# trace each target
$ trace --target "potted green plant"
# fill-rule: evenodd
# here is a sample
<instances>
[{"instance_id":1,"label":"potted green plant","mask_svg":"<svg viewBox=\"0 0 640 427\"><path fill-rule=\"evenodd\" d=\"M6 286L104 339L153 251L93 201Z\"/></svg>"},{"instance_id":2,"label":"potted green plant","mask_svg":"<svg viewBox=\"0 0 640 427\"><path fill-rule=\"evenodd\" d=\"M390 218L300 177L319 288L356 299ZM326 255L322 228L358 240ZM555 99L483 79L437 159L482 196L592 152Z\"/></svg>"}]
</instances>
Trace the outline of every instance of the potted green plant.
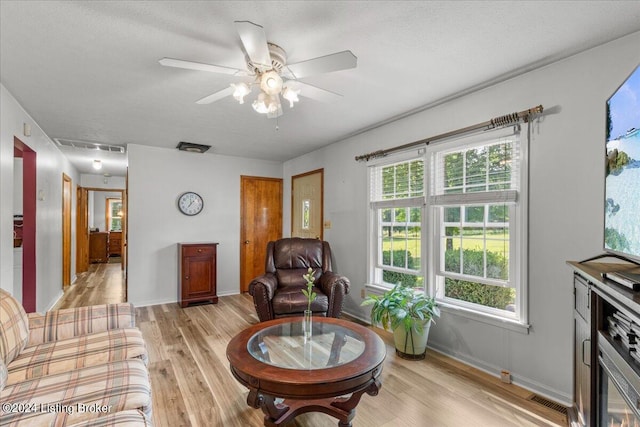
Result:
<instances>
[{"instance_id":1,"label":"potted green plant","mask_svg":"<svg viewBox=\"0 0 640 427\"><path fill-rule=\"evenodd\" d=\"M423 359L425 355L429 331L434 318L440 316L440 310L434 298L422 292L416 292L416 289L398 284L382 295L370 295L362 302L363 306L371 305L371 321L375 324L381 324L385 330L393 329L396 352L400 357L410 359Z\"/></svg>"}]
</instances>

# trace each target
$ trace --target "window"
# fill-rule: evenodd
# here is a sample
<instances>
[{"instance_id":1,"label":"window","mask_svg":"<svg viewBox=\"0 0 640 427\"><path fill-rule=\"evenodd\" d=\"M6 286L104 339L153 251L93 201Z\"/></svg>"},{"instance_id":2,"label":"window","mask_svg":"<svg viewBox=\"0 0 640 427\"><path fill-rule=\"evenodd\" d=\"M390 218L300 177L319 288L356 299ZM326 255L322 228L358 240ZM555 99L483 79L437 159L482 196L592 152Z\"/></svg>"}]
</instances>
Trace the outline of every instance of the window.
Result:
<instances>
[{"instance_id":1,"label":"window","mask_svg":"<svg viewBox=\"0 0 640 427\"><path fill-rule=\"evenodd\" d=\"M122 200L114 198L107 198L106 208L107 230L110 231L122 231L122 218L123 214L122 209Z\"/></svg>"},{"instance_id":2,"label":"window","mask_svg":"<svg viewBox=\"0 0 640 427\"><path fill-rule=\"evenodd\" d=\"M372 242L370 279L373 283L389 286L399 283L409 286L423 286L424 268L423 238L424 184L424 159L420 158L388 164L389 163L370 167L370 201Z\"/></svg>"},{"instance_id":3,"label":"window","mask_svg":"<svg viewBox=\"0 0 640 427\"><path fill-rule=\"evenodd\" d=\"M526 298L526 239L527 235L526 208L526 144L520 143L520 127L497 130L427 147L426 154L414 154L370 166L370 227L369 283L387 288L397 283L421 287L435 295L441 304L476 318L495 319L502 325L506 319L515 328L527 325Z\"/></svg>"},{"instance_id":4,"label":"window","mask_svg":"<svg viewBox=\"0 0 640 427\"><path fill-rule=\"evenodd\" d=\"M434 270L430 276L433 280L437 297L444 303L495 316L522 322L526 321L523 301L525 277L525 253L524 198L520 197L522 191L521 148L518 133L502 130L500 136L496 136L461 140L455 146L443 144L430 150L431 181L428 201L433 213L434 235L430 246L434 255Z\"/></svg>"}]
</instances>

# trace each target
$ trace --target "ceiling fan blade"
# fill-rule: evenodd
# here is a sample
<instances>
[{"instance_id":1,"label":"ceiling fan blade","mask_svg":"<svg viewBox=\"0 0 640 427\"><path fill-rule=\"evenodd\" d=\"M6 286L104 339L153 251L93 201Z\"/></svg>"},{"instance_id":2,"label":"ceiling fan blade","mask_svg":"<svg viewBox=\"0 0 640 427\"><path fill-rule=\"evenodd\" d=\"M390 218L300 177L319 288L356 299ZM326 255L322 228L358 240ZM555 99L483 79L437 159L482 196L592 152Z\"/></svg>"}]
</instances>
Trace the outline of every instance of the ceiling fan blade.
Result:
<instances>
[{"instance_id":1,"label":"ceiling fan blade","mask_svg":"<svg viewBox=\"0 0 640 427\"><path fill-rule=\"evenodd\" d=\"M195 102L198 104L209 104L217 101L225 97L232 95L235 89L231 86L212 94L205 97Z\"/></svg>"},{"instance_id":2,"label":"ceiling fan blade","mask_svg":"<svg viewBox=\"0 0 640 427\"><path fill-rule=\"evenodd\" d=\"M234 75L246 75L246 73L242 70L234 68L215 65L182 60L164 57L158 61L163 66L195 70Z\"/></svg>"},{"instance_id":3,"label":"ceiling fan blade","mask_svg":"<svg viewBox=\"0 0 640 427\"><path fill-rule=\"evenodd\" d=\"M301 78L313 75L354 68L357 66L357 57L349 50L344 51L328 55L307 60L292 64L288 64L287 67L292 74L297 78Z\"/></svg>"},{"instance_id":4,"label":"ceiling fan blade","mask_svg":"<svg viewBox=\"0 0 640 427\"><path fill-rule=\"evenodd\" d=\"M254 65L264 71L272 68L271 59L267 43L266 35L262 26L253 23L249 21L234 21L235 25L247 54Z\"/></svg>"},{"instance_id":5,"label":"ceiling fan blade","mask_svg":"<svg viewBox=\"0 0 640 427\"><path fill-rule=\"evenodd\" d=\"M300 90L299 95L316 100L327 103L335 102L337 100L341 99L343 96L340 94L323 89L317 87L309 84L290 80L286 82L286 86L288 86L293 89Z\"/></svg>"}]
</instances>

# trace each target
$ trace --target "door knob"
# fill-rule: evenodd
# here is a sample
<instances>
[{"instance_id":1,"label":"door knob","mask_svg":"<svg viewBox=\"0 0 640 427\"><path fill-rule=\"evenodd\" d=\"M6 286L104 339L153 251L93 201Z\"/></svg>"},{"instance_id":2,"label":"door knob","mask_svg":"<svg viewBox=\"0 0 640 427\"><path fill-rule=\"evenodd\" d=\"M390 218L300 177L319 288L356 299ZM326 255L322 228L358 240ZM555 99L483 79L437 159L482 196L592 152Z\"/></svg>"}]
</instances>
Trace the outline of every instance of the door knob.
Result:
<instances>
[{"instance_id":1,"label":"door knob","mask_svg":"<svg viewBox=\"0 0 640 427\"><path fill-rule=\"evenodd\" d=\"M245 240L244 243L244 244L248 244L251 242L249 240Z\"/></svg>"}]
</instances>

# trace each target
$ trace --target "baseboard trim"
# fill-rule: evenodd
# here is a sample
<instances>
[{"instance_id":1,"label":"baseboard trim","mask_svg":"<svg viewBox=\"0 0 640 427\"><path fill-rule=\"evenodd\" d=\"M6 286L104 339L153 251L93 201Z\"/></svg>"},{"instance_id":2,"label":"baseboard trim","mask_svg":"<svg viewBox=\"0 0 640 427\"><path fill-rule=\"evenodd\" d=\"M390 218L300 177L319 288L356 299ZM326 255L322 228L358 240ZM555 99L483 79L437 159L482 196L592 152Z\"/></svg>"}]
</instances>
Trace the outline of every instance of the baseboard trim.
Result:
<instances>
[{"instance_id":1,"label":"baseboard trim","mask_svg":"<svg viewBox=\"0 0 640 427\"><path fill-rule=\"evenodd\" d=\"M512 371L511 374L512 383L527 390L570 408L573 397L565 393L550 388L534 380L518 375L518 373ZM447 348L429 343L428 347L453 359L473 367L497 378L500 378L501 369L498 367L468 355L456 352L452 352Z\"/></svg>"},{"instance_id":2,"label":"baseboard trim","mask_svg":"<svg viewBox=\"0 0 640 427\"><path fill-rule=\"evenodd\" d=\"M150 300L137 302L129 300L135 307L144 307L156 305L169 304L174 303L178 303L178 299L171 299L167 300ZM230 291L226 292L218 293L217 296L220 297L235 295L239 294L239 291Z\"/></svg>"},{"instance_id":3,"label":"baseboard trim","mask_svg":"<svg viewBox=\"0 0 640 427\"><path fill-rule=\"evenodd\" d=\"M158 305L176 303L178 302L177 299L171 299L167 300L158 300L142 301L138 302L134 301L128 301L136 307L144 307Z\"/></svg>"},{"instance_id":4,"label":"baseboard trim","mask_svg":"<svg viewBox=\"0 0 640 427\"><path fill-rule=\"evenodd\" d=\"M568 407L572 406L572 396L550 388L534 380L518 375L517 373L511 372L512 383L541 396ZM433 345L433 340L429 340L428 347L453 359L482 371L497 378L500 378L501 368L481 360L465 354L450 351L450 349L437 345ZM359 320L366 324L371 324L370 319L344 311L346 315Z\"/></svg>"},{"instance_id":5,"label":"baseboard trim","mask_svg":"<svg viewBox=\"0 0 640 427\"><path fill-rule=\"evenodd\" d=\"M370 319L368 318L363 317L360 315L355 315L350 312L343 310L343 313L348 316L350 317L358 320L365 324L370 325L371 325Z\"/></svg>"},{"instance_id":6,"label":"baseboard trim","mask_svg":"<svg viewBox=\"0 0 640 427\"><path fill-rule=\"evenodd\" d=\"M64 295L64 291L60 290L58 294L52 301L43 311L49 311L53 309L53 307L55 307L63 296Z\"/></svg>"},{"instance_id":7,"label":"baseboard trim","mask_svg":"<svg viewBox=\"0 0 640 427\"><path fill-rule=\"evenodd\" d=\"M217 293L218 298L219 297L226 296L237 295L241 293L238 291L224 291L222 292Z\"/></svg>"}]
</instances>

